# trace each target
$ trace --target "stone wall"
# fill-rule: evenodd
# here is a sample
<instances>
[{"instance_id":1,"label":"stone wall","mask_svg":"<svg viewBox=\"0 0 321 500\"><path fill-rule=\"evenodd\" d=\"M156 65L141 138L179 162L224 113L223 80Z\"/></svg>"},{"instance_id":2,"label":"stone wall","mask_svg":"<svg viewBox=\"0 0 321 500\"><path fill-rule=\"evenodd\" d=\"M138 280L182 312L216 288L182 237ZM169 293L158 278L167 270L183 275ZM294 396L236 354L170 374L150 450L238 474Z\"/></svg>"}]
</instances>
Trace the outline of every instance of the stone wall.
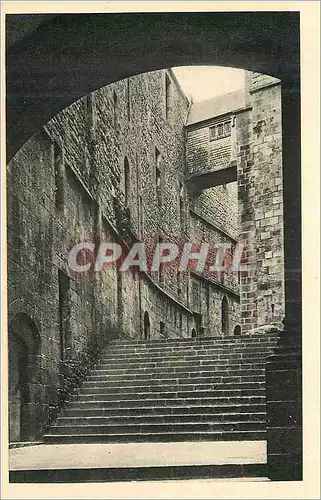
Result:
<instances>
[{"instance_id":1,"label":"stone wall","mask_svg":"<svg viewBox=\"0 0 321 500\"><path fill-rule=\"evenodd\" d=\"M100 273L91 272L78 273L71 270L67 262L69 250L80 242L114 241L128 246L141 239L152 249L159 240L184 244L195 231L191 230L189 194L185 184L185 124L189 103L179 88L171 71L164 70L122 81L99 90L75 103L55 117L19 151L7 167L8 198L8 301L10 315L27 313L37 326L40 339L38 384L42 393L34 393L40 404L35 421L39 427L27 437L33 439L41 434L49 415L49 409L58 403L61 361L76 359L92 345L102 346L116 336L131 338L144 336L144 313L148 312L150 320L150 338L187 336L200 327L193 305L189 274L185 272L178 273L175 266L163 266L162 275L119 271L116 266L109 265ZM208 334L221 334L215 315L221 300L221 292L211 292L211 309L205 324ZM216 233L215 226L208 226L205 233ZM95 258L89 254L81 257L86 261ZM219 282L213 289L219 289Z\"/></svg>"},{"instance_id":2,"label":"stone wall","mask_svg":"<svg viewBox=\"0 0 321 500\"><path fill-rule=\"evenodd\" d=\"M249 331L258 326L274 323L281 328L284 314L284 274L283 251L283 208L282 185L282 140L281 117L281 90L279 81L271 76L247 74L250 109L236 116L238 187L238 193L240 217L240 238L247 249L244 259L250 267L249 272L241 273L241 307L242 331Z\"/></svg>"},{"instance_id":3,"label":"stone wall","mask_svg":"<svg viewBox=\"0 0 321 500\"><path fill-rule=\"evenodd\" d=\"M199 124L194 120L187 128L187 174L193 176L193 188L191 197L192 221L196 219L195 214L202 214L204 220L221 229L223 238L238 241L243 245L242 264L246 264L247 270L240 273L241 314L242 332L245 333L265 324L275 324L281 328L284 314L283 216L282 179L282 154L281 89L279 79L257 73L245 72L245 99L243 107L234 110L225 109L224 115L209 117L204 121L204 114ZM197 175L219 170L232 165L235 161L237 165L237 181L225 185L223 176L220 185L203 190L197 186ZM229 136L229 128L225 131L225 124L230 120L231 126ZM227 284L232 280L228 273L225 278ZM218 102L225 101L222 96ZM197 227L199 221L192 226Z\"/></svg>"},{"instance_id":4,"label":"stone wall","mask_svg":"<svg viewBox=\"0 0 321 500\"><path fill-rule=\"evenodd\" d=\"M196 124L188 127L186 141L187 156L186 169L189 174L211 171L216 171L228 167L232 159L232 148L231 127L232 117L228 115L220 119L212 120L205 125L201 124Z\"/></svg>"}]
</instances>

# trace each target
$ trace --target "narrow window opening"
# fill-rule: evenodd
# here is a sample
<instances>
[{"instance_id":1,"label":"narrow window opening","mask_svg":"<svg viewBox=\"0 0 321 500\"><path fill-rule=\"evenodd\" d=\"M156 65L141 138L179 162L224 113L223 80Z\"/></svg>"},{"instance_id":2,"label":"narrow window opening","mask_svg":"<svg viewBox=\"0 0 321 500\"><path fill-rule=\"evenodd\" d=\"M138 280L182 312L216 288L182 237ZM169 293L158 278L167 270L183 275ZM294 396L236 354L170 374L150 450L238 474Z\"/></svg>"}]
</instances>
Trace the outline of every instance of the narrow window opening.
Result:
<instances>
[{"instance_id":1,"label":"narrow window opening","mask_svg":"<svg viewBox=\"0 0 321 500\"><path fill-rule=\"evenodd\" d=\"M117 122L117 116L118 100L117 95L115 91L113 91L113 113L114 127L116 130Z\"/></svg>"},{"instance_id":2,"label":"narrow window opening","mask_svg":"<svg viewBox=\"0 0 321 500\"><path fill-rule=\"evenodd\" d=\"M180 217L180 221L181 231L184 231L185 229L185 223L184 204L184 190L183 185L180 181L179 188L179 203Z\"/></svg>"},{"instance_id":3,"label":"narrow window opening","mask_svg":"<svg viewBox=\"0 0 321 500\"><path fill-rule=\"evenodd\" d=\"M161 154L159 150L155 147L155 165L156 185L156 190L157 202L159 206L161 203Z\"/></svg>"},{"instance_id":4,"label":"narrow window opening","mask_svg":"<svg viewBox=\"0 0 321 500\"><path fill-rule=\"evenodd\" d=\"M177 293L180 298L182 294L182 285L181 280L182 282L181 276L181 272L178 271L177 274Z\"/></svg>"},{"instance_id":5,"label":"narrow window opening","mask_svg":"<svg viewBox=\"0 0 321 500\"><path fill-rule=\"evenodd\" d=\"M127 93L126 91L127 97L127 118L129 122L131 119L131 107L130 84L130 79L127 79Z\"/></svg>"},{"instance_id":6,"label":"narrow window opening","mask_svg":"<svg viewBox=\"0 0 321 500\"><path fill-rule=\"evenodd\" d=\"M224 133L223 124L219 124L217 127L217 137L219 137L219 138L223 136Z\"/></svg>"},{"instance_id":7,"label":"narrow window opening","mask_svg":"<svg viewBox=\"0 0 321 500\"><path fill-rule=\"evenodd\" d=\"M125 206L128 207L130 206L130 169L129 162L127 157L125 157L124 160L124 181L125 201Z\"/></svg>"},{"instance_id":8,"label":"narrow window opening","mask_svg":"<svg viewBox=\"0 0 321 500\"><path fill-rule=\"evenodd\" d=\"M160 263L158 273L158 278L160 283L163 284L164 282L163 266L162 263ZM158 244L164 243L163 242L163 238L160 236L158 236Z\"/></svg>"},{"instance_id":9,"label":"narrow window opening","mask_svg":"<svg viewBox=\"0 0 321 500\"><path fill-rule=\"evenodd\" d=\"M142 195L140 195L139 198L139 227L140 235L142 236L144 232L144 208Z\"/></svg>"},{"instance_id":10,"label":"narrow window opening","mask_svg":"<svg viewBox=\"0 0 321 500\"><path fill-rule=\"evenodd\" d=\"M56 142L54 145L54 158L55 180L55 205L58 210L62 210L64 205L64 170L63 153L61 149Z\"/></svg>"},{"instance_id":11,"label":"narrow window opening","mask_svg":"<svg viewBox=\"0 0 321 500\"><path fill-rule=\"evenodd\" d=\"M165 80L165 85L166 89L165 90L166 95L165 100L166 98L166 105L165 103L166 108L165 111L166 115L166 119L168 122L171 118L172 110L172 84L171 80L167 74L166 73Z\"/></svg>"},{"instance_id":12,"label":"narrow window opening","mask_svg":"<svg viewBox=\"0 0 321 500\"><path fill-rule=\"evenodd\" d=\"M58 269L59 293L59 319L60 341L60 352L61 360L65 359L65 350L69 347L71 347L70 328L70 277L62 271Z\"/></svg>"}]
</instances>

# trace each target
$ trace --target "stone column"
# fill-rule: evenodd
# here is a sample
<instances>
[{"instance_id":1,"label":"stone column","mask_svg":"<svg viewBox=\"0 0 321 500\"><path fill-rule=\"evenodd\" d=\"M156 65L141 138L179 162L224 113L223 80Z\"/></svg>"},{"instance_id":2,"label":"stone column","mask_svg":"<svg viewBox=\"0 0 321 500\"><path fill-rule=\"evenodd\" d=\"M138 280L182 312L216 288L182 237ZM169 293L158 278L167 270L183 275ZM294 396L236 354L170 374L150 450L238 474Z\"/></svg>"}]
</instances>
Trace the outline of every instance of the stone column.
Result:
<instances>
[{"instance_id":1,"label":"stone column","mask_svg":"<svg viewBox=\"0 0 321 500\"><path fill-rule=\"evenodd\" d=\"M302 480L302 393L301 386L302 382L301 349L302 339L301 330L301 211L300 204L301 200L300 171L300 90L298 85L289 87L282 85L283 179L284 201L284 235L285 267L285 312L284 329L273 355L268 358L266 369L267 407L267 425L268 477L272 480Z\"/></svg>"}]
</instances>

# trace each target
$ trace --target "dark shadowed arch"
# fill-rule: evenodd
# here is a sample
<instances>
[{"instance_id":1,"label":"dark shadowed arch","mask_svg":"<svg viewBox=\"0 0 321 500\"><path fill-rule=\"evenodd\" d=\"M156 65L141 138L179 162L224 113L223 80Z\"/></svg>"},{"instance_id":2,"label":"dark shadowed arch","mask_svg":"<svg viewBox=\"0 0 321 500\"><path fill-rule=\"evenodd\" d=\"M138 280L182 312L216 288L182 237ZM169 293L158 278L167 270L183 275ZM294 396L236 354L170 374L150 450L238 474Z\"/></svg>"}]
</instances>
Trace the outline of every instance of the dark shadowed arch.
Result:
<instances>
[{"instance_id":1,"label":"dark shadowed arch","mask_svg":"<svg viewBox=\"0 0 321 500\"><path fill-rule=\"evenodd\" d=\"M127 156L125 156L124 161L124 185L125 199L125 203L126 207L128 207L130 203L130 167L129 162Z\"/></svg>"},{"instance_id":2,"label":"dark shadowed arch","mask_svg":"<svg viewBox=\"0 0 321 500\"><path fill-rule=\"evenodd\" d=\"M35 406L38 402L39 396L37 392L39 388L40 378L40 368L39 359L40 341L37 329L34 323L30 317L24 313L19 313L14 316L9 323L8 334L9 393L9 441L22 441L33 440L37 435L37 420L35 417Z\"/></svg>"},{"instance_id":3,"label":"dark shadowed arch","mask_svg":"<svg viewBox=\"0 0 321 500\"><path fill-rule=\"evenodd\" d=\"M8 160L15 154L31 135L60 111L85 95L112 82L137 74L162 68L184 65L220 65L257 71L281 78L284 85L296 85L299 80L298 62L297 57L299 50L299 14L294 12L212 13L175 13L81 14L40 15L38 22L36 16L7 15L7 118Z\"/></svg>"}]
</instances>

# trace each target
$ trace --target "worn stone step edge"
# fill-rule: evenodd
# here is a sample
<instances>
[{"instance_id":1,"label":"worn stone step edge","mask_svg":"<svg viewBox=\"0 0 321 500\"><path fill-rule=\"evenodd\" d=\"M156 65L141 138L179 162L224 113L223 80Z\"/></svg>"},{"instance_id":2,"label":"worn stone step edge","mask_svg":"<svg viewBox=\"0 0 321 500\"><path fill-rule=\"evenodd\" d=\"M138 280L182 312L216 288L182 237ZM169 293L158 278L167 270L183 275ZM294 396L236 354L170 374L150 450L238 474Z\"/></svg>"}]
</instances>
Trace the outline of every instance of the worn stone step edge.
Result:
<instances>
[{"instance_id":1,"label":"worn stone step edge","mask_svg":"<svg viewBox=\"0 0 321 500\"><path fill-rule=\"evenodd\" d=\"M183 386L172 385L174 386L136 386L125 387L121 389L117 388L112 388L101 385L97 387L95 386L91 387L83 387L76 392L77 395L94 394L108 394L112 395L119 394L157 394L164 393L166 388L166 393L186 393L196 392L194 393L202 392L225 391L254 390L265 389L265 382L252 382L254 383L234 384L201 384L198 386L191 385Z\"/></svg>"},{"instance_id":2,"label":"worn stone step edge","mask_svg":"<svg viewBox=\"0 0 321 500\"><path fill-rule=\"evenodd\" d=\"M91 374L99 375L104 373L117 376L122 375L152 375L174 373L187 373L189 374L194 373L209 372L211 369L211 373L224 373L228 372L233 374L234 372L241 371L251 374L255 372L265 370L265 364L259 368L251 369L247 369L243 367L230 367L228 365L224 371L221 366L217 367L214 362L213 364L209 364L189 367L187 366L172 367L174 366L164 367L144 367L140 369L139 367L135 368L117 368L113 369L107 368L95 368Z\"/></svg>"},{"instance_id":3,"label":"worn stone step edge","mask_svg":"<svg viewBox=\"0 0 321 500\"><path fill-rule=\"evenodd\" d=\"M274 353L274 346L256 346L251 348L247 347L241 348L233 348L207 349L201 352L199 351L181 352L176 350L168 352L162 350L155 352L148 350L144 352L135 353L122 351L118 352L113 350L102 352L100 358L103 359L109 360L115 359L115 361L124 360L128 360L150 359L154 358L158 360L161 358L165 358L170 360L183 358L194 359L192 358L225 355L233 354L235 355L245 353L245 354L266 353Z\"/></svg>"},{"instance_id":4,"label":"worn stone step edge","mask_svg":"<svg viewBox=\"0 0 321 500\"><path fill-rule=\"evenodd\" d=\"M232 345L216 346L203 346L198 348L192 347L188 349L161 348L137 349L131 350L122 348L116 349L115 348L109 349L105 349L100 353L104 357L114 357L118 359L131 357L133 358L137 358L145 356L155 356L156 358L164 356L172 358L176 357L206 355L206 354L230 352L236 352L260 350L265 351L273 351L275 347L275 343L258 343L260 344L246 345L240 345L236 346Z\"/></svg>"},{"instance_id":5,"label":"worn stone step edge","mask_svg":"<svg viewBox=\"0 0 321 500\"><path fill-rule=\"evenodd\" d=\"M173 398L171 399L149 399L117 400L97 400L73 401L69 402L70 408L74 408L77 405L82 405L87 404L96 406L99 405L104 405L108 408L126 407L130 407L141 408L145 406L156 406L162 404L162 405L169 406L173 404ZM188 406L192 404L197 405L206 403L210 403L216 404L225 402L226 403L236 404L241 401L245 404L248 403L250 404L265 403L265 396L236 396L228 397L205 398L189 398L175 399L175 403L180 406Z\"/></svg>"},{"instance_id":6,"label":"worn stone step edge","mask_svg":"<svg viewBox=\"0 0 321 500\"><path fill-rule=\"evenodd\" d=\"M161 392L165 388L170 392L179 390L180 391L188 391L192 390L196 391L203 390L208 390L235 389L253 389L265 387L265 380L249 382L251 381L237 383L225 383L223 382L217 383L182 384L167 384L166 386L162 385L140 385L118 386L108 386L108 381L97 381L89 382L87 381L77 393L87 393L91 391L95 392L99 390L107 391L109 393L125 393L129 391L142 392L148 392L152 393L157 392Z\"/></svg>"},{"instance_id":7,"label":"worn stone step edge","mask_svg":"<svg viewBox=\"0 0 321 500\"><path fill-rule=\"evenodd\" d=\"M131 407L115 408L71 408L67 406L63 409L61 415L67 417L70 413L75 414L90 412L95 415L104 414L115 416L140 416L138 415L156 416L160 414L169 415L175 415L179 414L188 415L193 415L198 411L205 416L209 414L218 415L225 411L227 413L231 412L246 413L257 412L262 413L266 413L266 406L263 402L258 404L223 404L219 406L205 405L181 406L163 406L163 405L151 407L135 408ZM130 415L125 415L127 411ZM164 413L158 413L159 411Z\"/></svg>"},{"instance_id":8,"label":"worn stone step edge","mask_svg":"<svg viewBox=\"0 0 321 500\"><path fill-rule=\"evenodd\" d=\"M125 345L123 344L132 345L143 345L141 344L150 345L172 343L184 344L189 342L195 344L207 342L223 341L232 342L230 341L240 342L249 340L250 341L257 341L260 339L264 340L268 338L276 339L279 337L279 333L274 333L251 335L241 335L236 337L231 335L223 337L224 336L212 336L193 338L189 337L181 338L183 337L178 338L158 339L145 340L141 339L135 339L131 340L125 339L116 339L111 341L109 345Z\"/></svg>"},{"instance_id":9,"label":"worn stone step edge","mask_svg":"<svg viewBox=\"0 0 321 500\"><path fill-rule=\"evenodd\" d=\"M51 427L49 435L64 434L115 434L124 433L129 434L154 433L162 433L187 431L191 432L196 428L198 432L211 431L226 431L265 430L266 426L266 421L256 421L254 422L218 422L212 423L208 422L204 423L195 422L191 423L184 423L156 424L151 423L147 424L128 424L124 425L120 424L108 425L65 425L59 425Z\"/></svg>"},{"instance_id":10,"label":"worn stone step edge","mask_svg":"<svg viewBox=\"0 0 321 500\"><path fill-rule=\"evenodd\" d=\"M57 420L55 425L59 426L60 425L66 426L67 425L73 426L78 423L81 425L89 424L87 425L128 424L127 423L134 424L148 424L151 422L160 424L186 422L198 423L231 421L232 422L247 422L266 421L266 415L264 412L250 413L229 413L207 414L175 414L146 415L134 416L134 415L118 416L60 416Z\"/></svg>"},{"instance_id":11,"label":"worn stone step edge","mask_svg":"<svg viewBox=\"0 0 321 500\"><path fill-rule=\"evenodd\" d=\"M138 392L134 391L115 394L101 391L102 392L88 392L90 393L79 392L71 397L78 400L86 399L92 397L96 398L101 396L103 397L107 396L107 399L113 400L116 398L123 400L128 398L143 399L147 399L151 397L154 399L166 399L192 397L200 398L204 397L225 396L249 395L262 395L266 393L265 388L247 389L230 389L208 390L188 391L190 390L171 392L167 391L155 392Z\"/></svg>"},{"instance_id":12,"label":"worn stone step edge","mask_svg":"<svg viewBox=\"0 0 321 500\"><path fill-rule=\"evenodd\" d=\"M143 369L166 368L171 367L176 368L182 367L191 368L195 367L196 368L203 366L210 366L214 364L217 366L226 367L243 364L261 364L266 363L266 354L261 356L255 356L247 358L243 357L235 358L217 358L213 357L206 359L180 360L172 362L168 361L160 362L155 362L151 361L133 363L129 362L114 363L110 363L107 361L101 361L96 364L94 369L108 369L109 367L113 370L118 369Z\"/></svg>"},{"instance_id":13,"label":"worn stone step edge","mask_svg":"<svg viewBox=\"0 0 321 500\"><path fill-rule=\"evenodd\" d=\"M184 377L179 378L157 379L149 380L148 383L144 380L135 379L135 383L133 380L124 380L122 381L112 380L108 377L103 376L98 378L87 377L89 378L83 382L83 387L86 387L95 384L107 386L113 388L138 387L146 386L147 387L161 387L165 385L180 388L181 386L207 384L236 384L258 382L265 382L265 376L263 372L262 374L253 376L232 377L228 376L214 377L203 377L189 379Z\"/></svg>"},{"instance_id":14,"label":"worn stone step edge","mask_svg":"<svg viewBox=\"0 0 321 500\"><path fill-rule=\"evenodd\" d=\"M113 482L136 481L157 481L185 479L235 478L255 478L267 476L267 467L265 463L251 464L245 464L181 465L152 466L119 467L97 468L77 468L59 469L58 467L53 469L25 470L13 470L9 471L9 483L71 483L94 482Z\"/></svg>"},{"instance_id":15,"label":"worn stone step edge","mask_svg":"<svg viewBox=\"0 0 321 500\"><path fill-rule=\"evenodd\" d=\"M265 440L266 436L266 430L260 430L258 431L241 431L211 432L207 432L165 433L150 433L131 435L133 434L109 434L83 435L79 434L75 435L45 435L44 438L45 443L92 443L107 442L111 443L124 442L171 442L194 441L222 441L220 440L229 441Z\"/></svg>"}]
</instances>

